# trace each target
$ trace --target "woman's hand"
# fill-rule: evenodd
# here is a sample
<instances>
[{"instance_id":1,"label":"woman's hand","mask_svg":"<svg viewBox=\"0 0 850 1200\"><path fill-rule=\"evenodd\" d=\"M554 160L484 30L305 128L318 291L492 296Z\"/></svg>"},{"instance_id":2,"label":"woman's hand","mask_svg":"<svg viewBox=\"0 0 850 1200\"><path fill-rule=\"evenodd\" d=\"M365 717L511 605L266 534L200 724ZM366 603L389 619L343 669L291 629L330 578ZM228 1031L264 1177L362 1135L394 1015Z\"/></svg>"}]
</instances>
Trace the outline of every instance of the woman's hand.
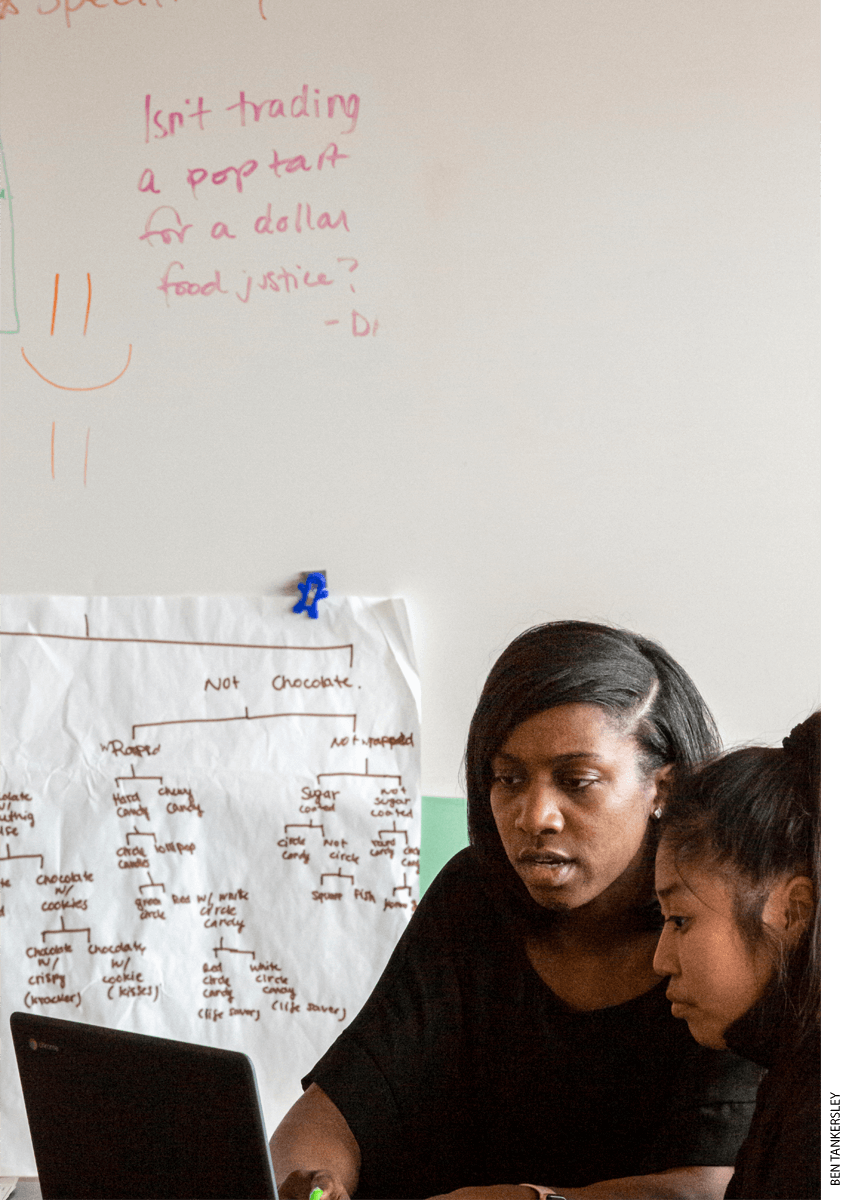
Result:
<instances>
[{"instance_id":1,"label":"woman's hand","mask_svg":"<svg viewBox=\"0 0 850 1200\"><path fill-rule=\"evenodd\" d=\"M316 1189L321 1189L321 1200L349 1200L349 1195L343 1184L338 1181L330 1172L322 1170L313 1171L297 1170L291 1172L281 1183L278 1188L278 1197L282 1200L308 1200Z\"/></svg>"}]
</instances>

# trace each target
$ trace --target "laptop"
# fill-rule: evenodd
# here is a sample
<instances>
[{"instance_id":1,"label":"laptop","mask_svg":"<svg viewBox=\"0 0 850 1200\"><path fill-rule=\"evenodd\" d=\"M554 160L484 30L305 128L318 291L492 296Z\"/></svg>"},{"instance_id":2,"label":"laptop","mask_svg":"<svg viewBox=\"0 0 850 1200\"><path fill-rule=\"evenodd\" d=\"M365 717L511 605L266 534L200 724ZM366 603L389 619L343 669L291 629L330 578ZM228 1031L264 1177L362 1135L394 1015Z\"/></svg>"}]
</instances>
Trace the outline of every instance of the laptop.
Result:
<instances>
[{"instance_id":1,"label":"laptop","mask_svg":"<svg viewBox=\"0 0 850 1200\"><path fill-rule=\"evenodd\" d=\"M16 1011L10 1021L43 1200L254 1200L276 1200L277 1194L254 1070L250 1059L242 1053Z\"/></svg>"}]
</instances>

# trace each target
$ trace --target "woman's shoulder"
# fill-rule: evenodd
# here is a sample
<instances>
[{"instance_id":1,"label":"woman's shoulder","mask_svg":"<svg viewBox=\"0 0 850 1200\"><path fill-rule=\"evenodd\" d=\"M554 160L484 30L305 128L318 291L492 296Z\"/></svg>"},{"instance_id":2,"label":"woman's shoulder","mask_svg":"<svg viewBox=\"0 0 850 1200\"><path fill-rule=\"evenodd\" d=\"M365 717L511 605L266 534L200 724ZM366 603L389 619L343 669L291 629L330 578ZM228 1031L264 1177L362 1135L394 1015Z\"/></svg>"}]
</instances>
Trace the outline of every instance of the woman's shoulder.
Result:
<instances>
[{"instance_id":1,"label":"woman's shoulder","mask_svg":"<svg viewBox=\"0 0 850 1200\"><path fill-rule=\"evenodd\" d=\"M476 852L469 845L451 858L438 873L422 896L410 925L418 925L434 922L446 924L453 930L457 928L459 913L464 915L465 924L490 927L497 923L499 919L485 885L485 871Z\"/></svg>"},{"instance_id":2,"label":"woman's shoulder","mask_svg":"<svg viewBox=\"0 0 850 1200\"><path fill-rule=\"evenodd\" d=\"M490 880L489 872L474 849L467 846L447 862L424 893L398 944L399 957L406 961L427 957L440 960L440 971L453 970L466 978L470 975L467 967L474 962L478 971L498 975L506 971L516 973L530 968L521 949L521 929L510 910L501 904Z\"/></svg>"},{"instance_id":3,"label":"woman's shoulder","mask_svg":"<svg viewBox=\"0 0 850 1200\"><path fill-rule=\"evenodd\" d=\"M466 846L447 861L437 874L423 895L419 906L450 903L458 899L475 899L479 893L483 893L483 870L478 856L471 846Z\"/></svg>"}]
</instances>

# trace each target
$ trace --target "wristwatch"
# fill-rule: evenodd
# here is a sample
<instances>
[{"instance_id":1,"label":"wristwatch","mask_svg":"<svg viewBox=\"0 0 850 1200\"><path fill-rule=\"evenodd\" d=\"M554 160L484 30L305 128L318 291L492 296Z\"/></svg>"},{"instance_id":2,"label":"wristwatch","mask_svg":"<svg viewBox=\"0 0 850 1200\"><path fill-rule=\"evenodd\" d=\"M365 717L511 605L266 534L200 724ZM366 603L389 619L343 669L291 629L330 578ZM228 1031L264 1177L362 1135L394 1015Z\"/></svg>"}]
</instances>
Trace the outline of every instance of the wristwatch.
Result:
<instances>
[{"instance_id":1,"label":"wristwatch","mask_svg":"<svg viewBox=\"0 0 850 1200\"><path fill-rule=\"evenodd\" d=\"M553 1189L546 1187L530 1183L523 1183L518 1186L531 1188L537 1195L540 1200L565 1200L565 1198L556 1193Z\"/></svg>"}]
</instances>

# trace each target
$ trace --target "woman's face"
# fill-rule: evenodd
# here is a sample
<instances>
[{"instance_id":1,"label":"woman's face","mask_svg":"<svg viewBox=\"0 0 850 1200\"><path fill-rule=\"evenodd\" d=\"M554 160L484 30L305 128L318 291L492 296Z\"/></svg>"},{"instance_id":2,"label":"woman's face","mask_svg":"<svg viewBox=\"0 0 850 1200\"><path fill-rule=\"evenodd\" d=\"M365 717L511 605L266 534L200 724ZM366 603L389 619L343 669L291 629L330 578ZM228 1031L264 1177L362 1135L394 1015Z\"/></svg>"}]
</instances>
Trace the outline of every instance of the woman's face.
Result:
<instances>
[{"instance_id":1,"label":"woman's face","mask_svg":"<svg viewBox=\"0 0 850 1200\"><path fill-rule=\"evenodd\" d=\"M774 971L767 947L752 949L745 943L734 916L734 894L728 879L689 863L681 875L670 847L663 839L656 859L656 888L665 921L653 964L657 974L670 976L667 992L674 1016L686 1020L693 1038L706 1047L725 1048L724 1033L731 1023L748 1011L763 993Z\"/></svg>"},{"instance_id":2,"label":"woman's face","mask_svg":"<svg viewBox=\"0 0 850 1200\"><path fill-rule=\"evenodd\" d=\"M584 906L609 892L615 882L636 883L644 871L643 860L649 815L656 802L659 781L668 768L646 774L641 767L638 743L630 733L623 732L604 710L592 704L567 704L544 711L522 722L510 734L492 761L491 808L506 855L535 902L548 909L569 910Z\"/></svg>"}]
</instances>

